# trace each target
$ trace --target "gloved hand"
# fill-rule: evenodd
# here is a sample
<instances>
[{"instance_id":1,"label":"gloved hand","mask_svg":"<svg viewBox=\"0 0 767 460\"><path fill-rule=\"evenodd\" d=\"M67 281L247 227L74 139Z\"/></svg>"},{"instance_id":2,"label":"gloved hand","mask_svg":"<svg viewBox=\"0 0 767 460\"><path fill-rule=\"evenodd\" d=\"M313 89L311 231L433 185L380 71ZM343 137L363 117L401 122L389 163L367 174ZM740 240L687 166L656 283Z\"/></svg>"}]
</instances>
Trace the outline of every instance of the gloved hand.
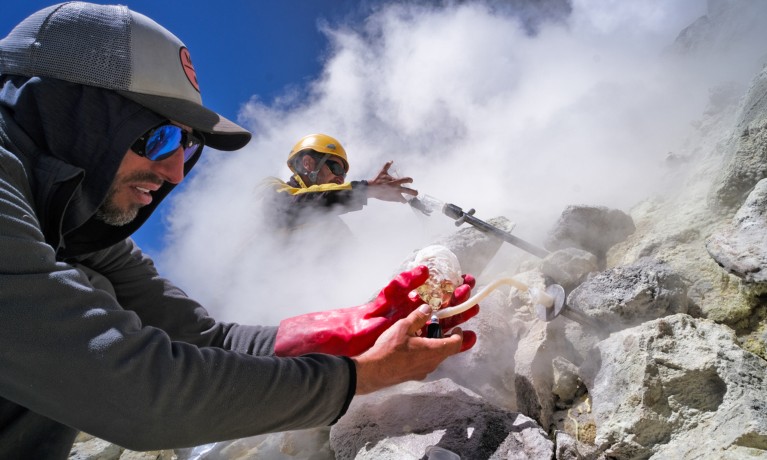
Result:
<instances>
[{"instance_id":1,"label":"gloved hand","mask_svg":"<svg viewBox=\"0 0 767 460\"><path fill-rule=\"evenodd\" d=\"M296 356L308 353L322 353L347 356L356 356L370 348L381 334L398 320L405 317L424 302L416 295L409 294L428 279L428 267L419 266L411 270L401 273L384 288L375 299L366 304L354 307L307 314L285 319L279 325L275 343L275 355L280 356ZM456 305L468 299L475 280L471 275L464 275L464 283L454 291L451 305ZM446 330L464 322L478 313L479 307L475 306L465 312L442 320L440 324ZM461 352L472 347L476 341L475 334L466 330Z\"/></svg>"}]
</instances>

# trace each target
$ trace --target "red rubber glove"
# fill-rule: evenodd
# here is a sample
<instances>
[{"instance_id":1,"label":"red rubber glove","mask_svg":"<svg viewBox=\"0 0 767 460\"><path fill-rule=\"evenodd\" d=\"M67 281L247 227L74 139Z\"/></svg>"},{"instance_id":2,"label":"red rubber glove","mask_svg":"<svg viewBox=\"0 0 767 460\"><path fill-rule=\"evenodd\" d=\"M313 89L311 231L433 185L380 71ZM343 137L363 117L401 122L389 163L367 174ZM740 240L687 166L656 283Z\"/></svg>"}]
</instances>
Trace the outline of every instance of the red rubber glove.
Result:
<instances>
[{"instance_id":1,"label":"red rubber glove","mask_svg":"<svg viewBox=\"0 0 767 460\"><path fill-rule=\"evenodd\" d=\"M308 353L321 353L348 356L356 356L370 348L381 334L398 320L403 318L424 302L416 295L408 295L428 279L428 267L419 266L409 271L402 272L383 289L376 298L369 303L360 306L301 315L283 320L279 326L275 343L275 355L280 356L296 356ZM451 305L459 304L469 298L475 279L470 275L464 275L464 283L454 291ZM475 306L467 311L441 321L442 329L447 330L468 320L479 312L479 307ZM462 351L471 348L476 341L476 335L470 331L464 331Z\"/></svg>"}]
</instances>

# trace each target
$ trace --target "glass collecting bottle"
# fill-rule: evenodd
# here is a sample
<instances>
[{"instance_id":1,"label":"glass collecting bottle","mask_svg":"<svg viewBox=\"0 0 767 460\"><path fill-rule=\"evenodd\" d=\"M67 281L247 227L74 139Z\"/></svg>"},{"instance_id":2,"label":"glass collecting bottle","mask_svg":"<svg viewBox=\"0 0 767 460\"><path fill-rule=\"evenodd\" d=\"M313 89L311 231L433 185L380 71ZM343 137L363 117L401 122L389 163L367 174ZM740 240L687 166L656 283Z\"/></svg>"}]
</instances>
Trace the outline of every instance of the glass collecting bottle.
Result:
<instances>
[{"instance_id":1,"label":"glass collecting bottle","mask_svg":"<svg viewBox=\"0 0 767 460\"><path fill-rule=\"evenodd\" d=\"M429 270L429 277L427 281L416 289L419 297L431 307L433 312L448 305L454 291L462 282L460 264L455 254L446 247L441 245L432 245L419 250L410 264L410 268L424 264Z\"/></svg>"}]
</instances>

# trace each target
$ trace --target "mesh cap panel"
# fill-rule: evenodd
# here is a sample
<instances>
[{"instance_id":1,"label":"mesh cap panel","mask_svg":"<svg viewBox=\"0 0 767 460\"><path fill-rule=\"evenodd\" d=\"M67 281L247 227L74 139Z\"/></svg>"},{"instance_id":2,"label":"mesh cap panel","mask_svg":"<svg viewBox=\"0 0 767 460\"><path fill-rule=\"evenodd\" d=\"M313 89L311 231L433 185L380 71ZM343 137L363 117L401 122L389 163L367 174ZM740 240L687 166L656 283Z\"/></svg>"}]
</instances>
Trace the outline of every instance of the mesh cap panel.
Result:
<instances>
[{"instance_id":1,"label":"mesh cap panel","mask_svg":"<svg viewBox=\"0 0 767 460\"><path fill-rule=\"evenodd\" d=\"M20 25L3 41L0 56L9 55L7 61L10 65L4 71L8 73L18 73L28 76L47 76L74 82L115 89L128 89L131 81L130 33L130 16L127 7L107 5L99 9L89 8L73 3L53 15L49 14L59 6L45 9L36 13ZM0 57L4 65L7 59Z\"/></svg>"},{"instance_id":2,"label":"mesh cap panel","mask_svg":"<svg viewBox=\"0 0 767 460\"><path fill-rule=\"evenodd\" d=\"M109 6L97 10L90 8L68 8L67 13L54 16L41 31L39 41L47 44L42 52L36 52L35 60L39 66L39 71L46 69L62 79L82 79L83 83L115 89L128 89L131 80L130 31L130 18L127 8L120 6ZM87 22L90 27L82 28L82 22ZM87 55L82 55L83 49L87 50ZM78 68L72 68L74 63L78 64ZM121 29L124 33L113 33ZM84 63L85 69L79 68Z\"/></svg>"}]
</instances>

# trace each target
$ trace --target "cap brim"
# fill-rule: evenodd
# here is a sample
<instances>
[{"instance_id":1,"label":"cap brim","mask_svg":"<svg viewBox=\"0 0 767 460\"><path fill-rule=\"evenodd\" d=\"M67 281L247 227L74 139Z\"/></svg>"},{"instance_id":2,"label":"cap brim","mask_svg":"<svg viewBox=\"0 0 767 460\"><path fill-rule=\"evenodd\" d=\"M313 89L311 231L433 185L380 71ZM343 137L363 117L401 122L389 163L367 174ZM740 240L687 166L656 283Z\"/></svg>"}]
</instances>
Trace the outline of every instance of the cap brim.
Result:
<instances>
[{"instance_id":1,"label":"cap brim","mask_svg":"<svg viewBox=\"0 0 767 460\"><path fill-rule=\"evenodd\" d=\"M125 91L117 91L123 96L138 103L171 120L187 125L204 134L206 145L219 150L230 151L237 150L245 146L250 140L252 136L250 132L213 111L192 102L175 98L144 94Z\"/></svg>"}]
</instances>

